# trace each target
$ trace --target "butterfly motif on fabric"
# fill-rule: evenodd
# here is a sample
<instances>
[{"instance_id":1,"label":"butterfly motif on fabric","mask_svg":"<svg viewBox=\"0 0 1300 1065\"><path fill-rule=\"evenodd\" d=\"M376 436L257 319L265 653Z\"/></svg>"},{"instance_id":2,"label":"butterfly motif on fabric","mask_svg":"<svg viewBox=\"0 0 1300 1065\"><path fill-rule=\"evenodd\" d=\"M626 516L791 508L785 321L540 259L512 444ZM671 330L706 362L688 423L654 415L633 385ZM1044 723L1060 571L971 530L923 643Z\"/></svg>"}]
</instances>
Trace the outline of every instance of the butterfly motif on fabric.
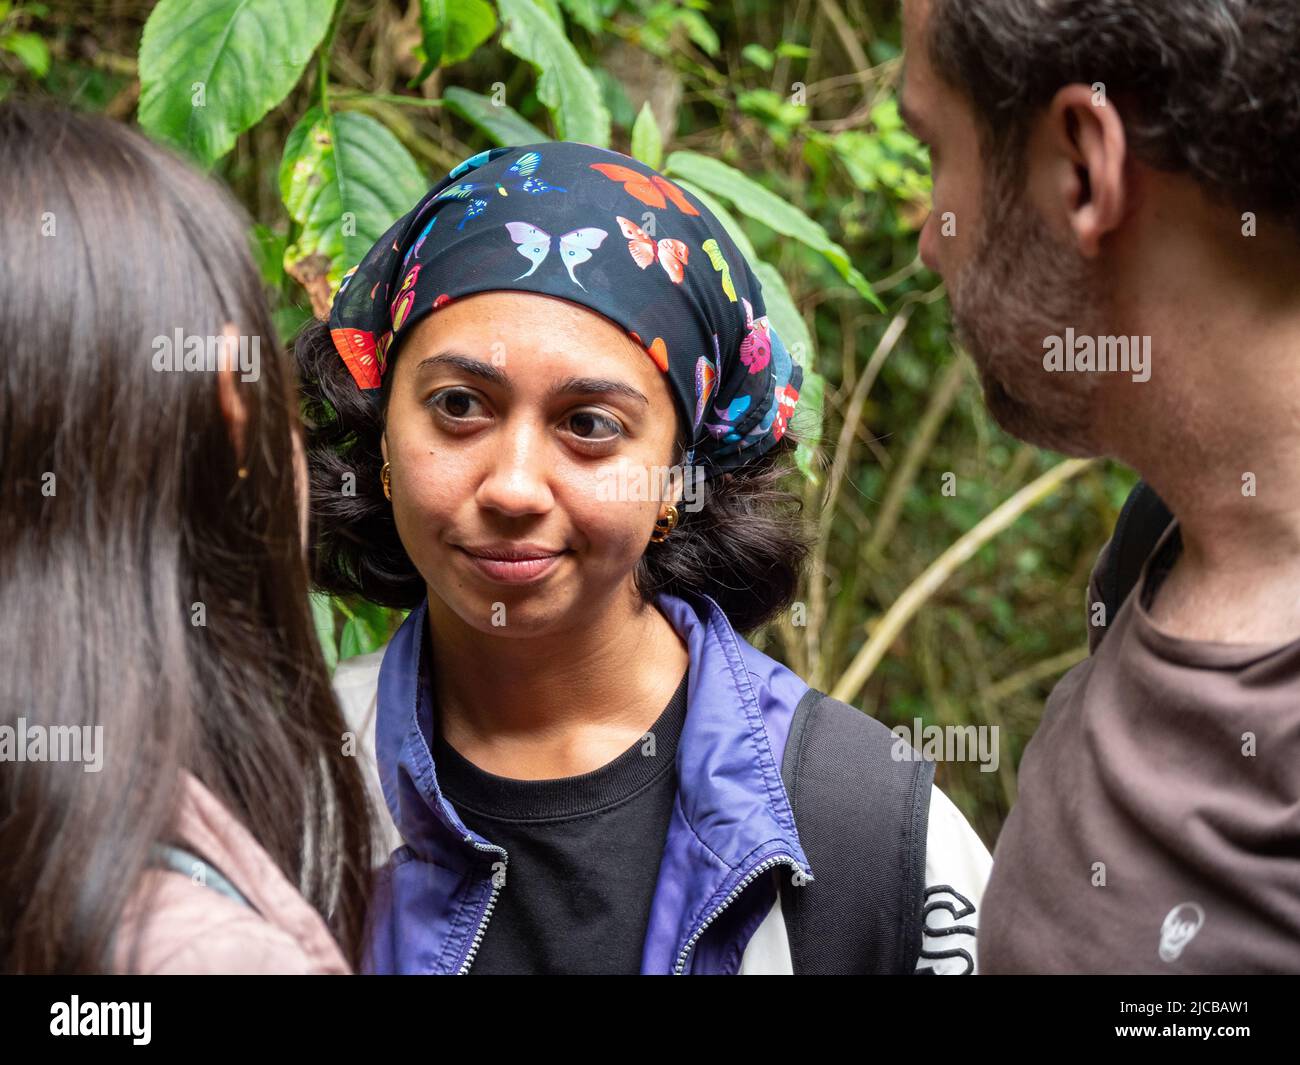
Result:
<instances>
[{"instance_id":1,"label":"butterfly motif on fabric","mask_svg":"<svg viewBox=\"0 0 1300 1065\"><path fill-rule=\"evenodd\" d=\"M657 260L674 284L682 284L689 255L689 248L683 241L670 238L662 238L657 241L637 224L622 216L615 216L624 235L628 240L628 249L637 265L643 270Z\"/></svg>"},{"instance_id":2,"label":"butterfly motif on fabric","mask_svg":"<svg viewBox=\"0 0 1300 1065\"><path fill-rule=\"evenodd\" d=\"M757 442L771 432L774 440L779 440L785 433L798 401L799 393L792 383L796 364L778 335L769 331L774 401L758 424L745 436L742 448Z\"/></svg>"},{"instance_id":3,"label":"butterfly motif on fabric","mask_svg":"<svg viewBox=\"0 0 1300 1065\"><path fill-rule=\"evenodd\" d=\"M770 322L766 315L755 320L752 306L748 300L742 298L746 321L746 334L739 347L739 354L741 361L751 374L758 373L767 368L772 354L772 346L770 336Z\"/></svg>"},{"instance_id":4,"label":"butterfly motif on fabric","mask_svg":"<svg viewBox=\"0 0 1300 1065\"><path fill-rule=\"evenodd\" d=\"M436 214L424 228L419 237L407 252L403 260L403 269L407 268L414 257L418 259L424 244L429 234L437 220Z\"/></svg>"},{"instance_id":5,"label":"butterfly motif on fabric","mask_svg":"<svg viewBox=\"0 0 1300 1065\"><path fill-rule=\"evenodd\" d=\"M705 428L716 438L729 442L741 440L733 427L751 406L752 400L749 395L741 395L731 400L726 407L713 406L713 413L721 420L716 423L705 423Z\"/></svg>"},{"instance_id":6,"label":"butterfly motif on fabric","mask_svg":"<svg viewBox=\"0 0 1300 1065\"><path fill-rule=\"evenodd\" d=\"M702 244L702 249L708 257L715 271L721 273L721 281L723 290L731 302L736 302L737 296L728 263L723 255L718 241L713 237Z\"/></svg>"},{"instance_id":7,"label":"butterfly motif on fabric","mask_svg":"<svg viewBox=\"0 0 1300 1065\"><path fill-rule=\"evenodd\" d=\"M713 361L702 355L697 359L695 369L695 385L696 401L693 425L693 429L698 429L716 385L720 358L718 337L716 333L711 336L715 354Z\"/></svg>"},{"instance_id":8,"label":"butterfly motif on fabric","mask_svg":"<svg viewBox=\"0 0 1300 1065\"><path fill-rule=\"evenodd\" d=\"M684 214L697 216L701 213L688 201L680 188L658 174L645 175L631 168L617 164L605 163L591 163L590 167L613 181L622 185L627 193L648 206L664 209L670 200Z\"/></svg>"},{"instance_id":9,"label":"butterfly motif on fabric","mask_svg":"<svg viewBox=\"0 0 1300 1065\"><path fill-rule=\"evenodd\" d=\"M662 337L656 337L647 345L636 331L629 331L629 335L646 350L655 364L661 372L667 373L669 366L669 358L666 344Z\"/></svg>"},{"instance_id":10,"label":"butterfly motif on fabric","mask_svg":"<svg viewBox=\"0 0 1300 1065\"><path fill-rule=\"evenodd\" d=\"M338 299L347 288L349 284L358 271L360 264L353 266L345 272L341 279L334 298Z\"/></svg>"},{"instance_id":11,"label":"butterfly motif on fabric","mask_svg":"<svg viewBox=\"0 0 1300 1065\"><path fill-rule=\"evenodd\" d=\"M549 192L566 193L567 189L549 184L534 174L542 160L540 153L531 151L525 153L510 166L499 181L485 182L460 182L445 189L435 196L435 200L452 200L467 201L468 206L456 229L463 229L466 222L481 215L487 208L490 202L490 193L495 192L505 198L512 192L538 195Z\"/></svg>"},{"instance_id":12,"label":"butterfly motif on fabric","mask_svg":"<svg viewBox=\"0 0 1300 1065\"><path fill-rule=\"evenodd\" d=\"M417 264L407 273L391 306L392 327L394 332L399 331L407 319L414 304L415 296L414 288L422 265Z\"/></svg>"},{"instance_id":13,"label":"butterfly motif on fabric","mask_svg":"<svg viewBox=\"0 0 1300 1065\"><path fill-rule=\"evenodd\" d=\"M351 327L331 329L331 338L359 388L366 389L380 387L381 371L376 359L376 343L372 332Z\"/></svg>"},{"instance_id":14,"label":"butterfly motif on fabric","mask_svg":"<svg viewBox=\"0 0 1300 1065\"><path fill-rule=\"evenodd\" d=\"M559 237L561 259L571 280L580 288L587 291L574 273L575 268L591 259L593 250L598 248L609 234L606 230L595 227L584 227L564 234ZM517 247L517 252L532 263L531 268L514 280L520 280L534 273L547 258L555 238L530 223L515 221L504 224Z\"/></svg>"}]
</instances>

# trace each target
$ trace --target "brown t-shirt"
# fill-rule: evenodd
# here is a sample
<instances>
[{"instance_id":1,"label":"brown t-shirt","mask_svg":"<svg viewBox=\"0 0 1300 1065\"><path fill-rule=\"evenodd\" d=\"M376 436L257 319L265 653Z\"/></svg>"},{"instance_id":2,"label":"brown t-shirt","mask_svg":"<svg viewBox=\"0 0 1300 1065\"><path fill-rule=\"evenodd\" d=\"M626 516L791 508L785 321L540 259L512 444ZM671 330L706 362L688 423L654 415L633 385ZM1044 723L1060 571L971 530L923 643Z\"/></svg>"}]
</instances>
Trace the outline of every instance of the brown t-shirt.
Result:
<instances>
[{"instance_id":1,"label":"brown t-shirt","mask_svg":"<svg viewBox=\"0 0 1300 1065\"><path fill-rule=\"evenodd\" d=\"M978 939L983 972L1166 973L1300 972L1300 640L1279 646L1193 641L1174 637L1157 628L1147 611L1182 545L1175 522L1149 558L1139 582L1105 630L1092 634L1093 654L1059 681L1021 762L1018 799L997 843ZM1101 599L1096 580L1105 557L1094 570L1089 599Z\"/></svg>"}]
</instances>

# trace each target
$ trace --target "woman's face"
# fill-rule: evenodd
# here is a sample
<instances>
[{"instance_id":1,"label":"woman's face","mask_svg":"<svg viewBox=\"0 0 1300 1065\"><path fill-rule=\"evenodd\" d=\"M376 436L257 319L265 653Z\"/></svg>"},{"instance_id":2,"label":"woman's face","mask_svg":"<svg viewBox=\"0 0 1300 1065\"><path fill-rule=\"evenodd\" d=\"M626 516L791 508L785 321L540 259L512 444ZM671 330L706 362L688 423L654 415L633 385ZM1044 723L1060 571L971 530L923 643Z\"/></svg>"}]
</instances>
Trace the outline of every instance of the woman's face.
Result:
<instances>
[{"instance_id":1,"label":"woman's face","mask_svg":"<svg viewBox=\"0 0 1300 1065\"><path fill-rule=\"evenodd\" d=\"M663 471L677 459L677 414L667 379L644 350L618 326L593 311L561 299L529 293L494 291L462 297L421 320L404 342L391 385L383 451L391 466L392 505L401 542L431 591L468 625L489 633L522 636L578 623L622 589L631 593L633 569L645 551L663 505ZM471 556L494 547L530 554L560 553L548 562L486 566Z\"/></svg>"}]
</instances>

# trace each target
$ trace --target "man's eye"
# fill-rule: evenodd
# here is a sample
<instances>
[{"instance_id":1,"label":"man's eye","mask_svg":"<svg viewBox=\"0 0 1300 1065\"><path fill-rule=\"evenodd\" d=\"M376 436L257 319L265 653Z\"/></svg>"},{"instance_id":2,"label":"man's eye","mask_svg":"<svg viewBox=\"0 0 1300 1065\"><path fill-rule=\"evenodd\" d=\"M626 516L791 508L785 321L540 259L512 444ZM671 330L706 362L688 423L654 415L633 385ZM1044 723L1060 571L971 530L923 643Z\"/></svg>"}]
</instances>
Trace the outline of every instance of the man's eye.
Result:
<instances>
[{"instance_id":1,"label":"man's eye","mask_svg":"<svg viewBox=\"0 0 1300 1065\"><path fill-rule=\"evenodd\" d=\"M599 414L593 411L580 411L570 416L567 423L574 427L575 435L585 440L606 442L624 435L620 424L612 419ZM602 425L609 431L603 434L598 432ZM595 429L597 434L592 434L592 425Z\"/></svg>"}]
</instances>

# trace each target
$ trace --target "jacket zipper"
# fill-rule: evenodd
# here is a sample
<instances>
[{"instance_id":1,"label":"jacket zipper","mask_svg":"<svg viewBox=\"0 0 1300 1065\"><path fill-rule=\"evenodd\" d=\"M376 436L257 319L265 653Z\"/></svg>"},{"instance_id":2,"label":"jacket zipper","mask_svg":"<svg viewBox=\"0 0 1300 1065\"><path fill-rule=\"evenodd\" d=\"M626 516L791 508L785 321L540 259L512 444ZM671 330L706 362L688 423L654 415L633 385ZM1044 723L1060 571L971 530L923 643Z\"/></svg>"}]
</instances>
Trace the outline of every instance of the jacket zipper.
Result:
<instances>
[{"instance_id":1,"label":"jacket zipper","mask_svg":"<svg viewBox=\"0 0 1300 1065\"><path fill-rule=\"evenodd\" d=\"M699 939L706 930L729 905L761 874L778 865L786 865L802 873L807 882L813 881L809 871L801 868L792 856L781 854L769 857L757 865L737 884L723 901L705 920L696 930L680 953L675 970L673 975L682 975L689 956Z\"/></svg>"},{"instance_id":2,"label":"jacket zipper","mask_svg":"<svg viewBox=\"0 0 1300 1065\"><path fill-rule=\"evenodd\" d=\"M492 914L500 889L497 885L497 878L494 871L492 878L493 887L487 903L480 917L480 921L467 954L457 975L467 974L480 947L488 923ZM467 836L465 841L470 843L479 851L494 851L500 853L503 866L508 865L508 856L505 850L496 846L482 845Z\"/></svg>"}]
</instances>

